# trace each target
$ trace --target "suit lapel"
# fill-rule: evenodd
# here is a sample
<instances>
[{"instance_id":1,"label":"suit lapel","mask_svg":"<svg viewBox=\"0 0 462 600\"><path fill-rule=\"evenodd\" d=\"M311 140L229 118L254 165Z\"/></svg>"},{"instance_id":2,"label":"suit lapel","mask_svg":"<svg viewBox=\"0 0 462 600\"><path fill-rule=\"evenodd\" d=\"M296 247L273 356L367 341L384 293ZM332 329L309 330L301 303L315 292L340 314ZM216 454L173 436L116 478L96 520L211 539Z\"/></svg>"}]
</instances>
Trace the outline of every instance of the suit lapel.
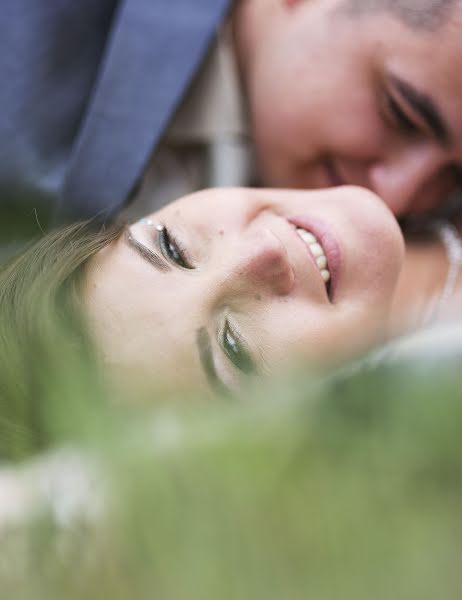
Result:
<instances>
[{"instance_id":1,"label":"suit lapel","mask_svg":"<svg viewBox=\"0 0 462 600\"><path fill-rule=\"evenodd\" d=\"M123 0L118 10L96 84L72 154L63 192L62 211L67 217L83 217L99 214L103 217L112 213L124 203L141 175L151 155L201 62L212 39L230 4L229 0Z\"/></svg>"}]
</instances>

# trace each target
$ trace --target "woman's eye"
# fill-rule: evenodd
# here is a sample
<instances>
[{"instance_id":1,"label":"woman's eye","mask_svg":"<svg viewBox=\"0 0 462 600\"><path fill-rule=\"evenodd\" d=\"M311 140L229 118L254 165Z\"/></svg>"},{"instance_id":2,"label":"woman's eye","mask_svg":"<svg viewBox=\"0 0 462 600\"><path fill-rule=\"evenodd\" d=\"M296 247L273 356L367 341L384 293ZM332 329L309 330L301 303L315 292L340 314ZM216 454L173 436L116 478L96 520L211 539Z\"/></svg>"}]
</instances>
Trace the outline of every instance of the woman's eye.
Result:
<instances>
[{"instance_id":1,"label":"woman's eye","mask_svg":"<svg viewBox=\"0 0 462 600\"><path fill-rule=\"evenodd\" d=\"M164 225L158 225L157 230L158 244L161 251L165 258L186 269L193 269L193 266L188 258L186 250L182 248L178 241L170 234Z\"/></svg>"},{"instance_id":2,"label":"woman's eye","mask_svg":"<svg viewBox=\"0 0 462 600\"><path fill-rule=\"evenodd\" d=\"M255 365L249 353L246 349L239 335L231 326L228 320L226 320L223 332L223 337L222 342L224 351L233 364L240 370L247 374L255 373Z\"/></svg>"},{"instance_id":3,"label":"woman's eye","mask_svg":"<svg viewBox=\"0 0 462 600\"><path fill-rule=\"evenodd\" d=\"M384 99L384 107L385 113L388 119L395 128L406 134L415 134L419 133L419 128L409 117L394 97L390 94L386 92Z\"/></svg>"}]
</instances>

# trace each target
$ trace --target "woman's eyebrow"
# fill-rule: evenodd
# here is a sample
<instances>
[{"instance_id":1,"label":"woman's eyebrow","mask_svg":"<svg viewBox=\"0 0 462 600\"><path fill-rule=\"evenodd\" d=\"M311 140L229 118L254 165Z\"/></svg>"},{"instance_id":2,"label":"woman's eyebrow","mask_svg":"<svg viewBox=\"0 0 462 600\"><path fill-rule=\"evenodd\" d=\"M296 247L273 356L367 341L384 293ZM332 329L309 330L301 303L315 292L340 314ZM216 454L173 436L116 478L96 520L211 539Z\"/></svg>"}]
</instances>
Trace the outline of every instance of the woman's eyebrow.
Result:
<instances>
[{"instance_id":1,"label":"woman's eyebrow","mask_svg":"<svg viewBox=\"0 0 462 600\"><path fill-rule=\"evenodd\" d=\"M158 270L163 273L171 270L170 266L165 259L158 254L154 252L134 238L131 233L129 228L126 229L125 239L128 245L134 250L146 261L153 266Z\"/></svg>"},{"instance_id":2,"label":"woman's eyebrow","mask_svg":"<svg viewBox=\"0 0 462 600\"><path fill-rule=\"evenodd\" d=\"M231 392L218 375L214 363L210 335L205 327L200 327L196 333L196 344L198 349L200 361L208 381L213 390L225 395L230 395Z\"/></svg>"}]
</instances>

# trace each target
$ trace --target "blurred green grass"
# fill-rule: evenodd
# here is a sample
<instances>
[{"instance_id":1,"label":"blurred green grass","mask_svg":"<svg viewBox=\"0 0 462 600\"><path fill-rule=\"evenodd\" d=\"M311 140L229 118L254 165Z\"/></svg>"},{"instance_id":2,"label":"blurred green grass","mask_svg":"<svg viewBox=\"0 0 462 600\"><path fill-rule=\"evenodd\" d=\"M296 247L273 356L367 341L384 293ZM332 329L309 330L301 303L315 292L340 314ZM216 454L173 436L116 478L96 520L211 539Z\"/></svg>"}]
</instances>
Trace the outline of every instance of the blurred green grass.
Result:
<instances>
[{"instance_id":1,"label":"blurred green grass","mask_svg":"<svg viewBox=\"0 0 462 600\"><path fill-rule=\"evenodd\" d=\"M79 402L79 391L68 411L75 425L71 428L62 415L54 443L71 442L98 457L105 478L106 508L95 524L78 523L64 532L46 515L4 540L0 568L0 588L4 598L44 600L143 599L160 598L164 600L228 598L277 599L393 599L460 598L461 590L460 561L462 501L460 378L455 368L424 375L406 368L386 367L323 384L301 376L245 391L234 401L201 402L198 397L167 397L164 389L152 408L129 403Z\"/></svg>"}]
</instances>

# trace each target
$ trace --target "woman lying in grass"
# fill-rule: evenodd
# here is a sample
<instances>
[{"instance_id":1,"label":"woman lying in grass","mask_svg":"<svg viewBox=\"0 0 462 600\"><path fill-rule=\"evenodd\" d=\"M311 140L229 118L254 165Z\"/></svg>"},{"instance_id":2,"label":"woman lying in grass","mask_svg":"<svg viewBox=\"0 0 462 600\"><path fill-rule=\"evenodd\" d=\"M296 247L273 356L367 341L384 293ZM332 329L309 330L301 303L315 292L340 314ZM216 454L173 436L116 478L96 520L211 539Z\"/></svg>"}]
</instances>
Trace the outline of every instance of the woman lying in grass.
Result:
<instances>
[{"instance_id":1,"label":"woman lying in grass","mask_svg":"<svg viewBox=\"0 0 462 600\"><path fill-rule=\"evenodd\" d=\"M74 225L46 236L2 269L0 277L0 307L2 319L2 352L11 360L22 353L32 333L46 337L47 324L64 312L82 314L88 331L111 378L143 382L153 377L208 386L222 390L234 390L250 375L275 373L297 361L309 366L332 365L359 355L410 325L410 315L417 325L427 316L432 304L446 285L447 259L440 243L434 239L422 244L409 243L405 256L402 234L394 217L375 195L361 188L347 187L321 191L292 191L236 189L212 189L180 199L135 224L94 231L94 224ZM40 350L31 348L32 358L41 356Z\"/></svg>"},{"instance_id":2,"label":"woman lying in grass","mask_svg":"<svg viewBox=\"0 0 462 600\"><path fill-rule=\"evenodd\" d=\"M92 365L103 361L114 378L124 373L139 381L159 376L232 389L254 372L279 371L296 359L312 364L336 363L361 353L398 331L411 314L421 321L446 287L447 257L434 239L420 245L409 242L405 256L400 229L384 205L372 194L353 187L322 192L213 190L188 197L131 226L97 230L93 224L74 225L46 236L3 268L0 274L0 455L2 459L21 457L52 442L70 441L74 432L98 441L107 460L95 478L113 484L101 490L86 478L85 463L66 460L55 468L47 462L0 473L0 518L16 524L40 507L42 519L20 537L3 537L0 587L7 596L38 600L61 597L65 581L67 598L234 598L370 598L371 588L381 596L432 598L438 593L449 598L460 576L453 559L459 554L459 537L452 534L460 519L460 377L417 384L408 375L400 380L369 373L311 399L305 381L269 391L264 403L225 404L196 408L182 420L176 412L158 414L154 423L128 405L111 403L100 411L99 377ZM66 538L53 525L75 525L74 536ZM90 339L81 331L81 315Z\"/></svg>"}]
</instances>

